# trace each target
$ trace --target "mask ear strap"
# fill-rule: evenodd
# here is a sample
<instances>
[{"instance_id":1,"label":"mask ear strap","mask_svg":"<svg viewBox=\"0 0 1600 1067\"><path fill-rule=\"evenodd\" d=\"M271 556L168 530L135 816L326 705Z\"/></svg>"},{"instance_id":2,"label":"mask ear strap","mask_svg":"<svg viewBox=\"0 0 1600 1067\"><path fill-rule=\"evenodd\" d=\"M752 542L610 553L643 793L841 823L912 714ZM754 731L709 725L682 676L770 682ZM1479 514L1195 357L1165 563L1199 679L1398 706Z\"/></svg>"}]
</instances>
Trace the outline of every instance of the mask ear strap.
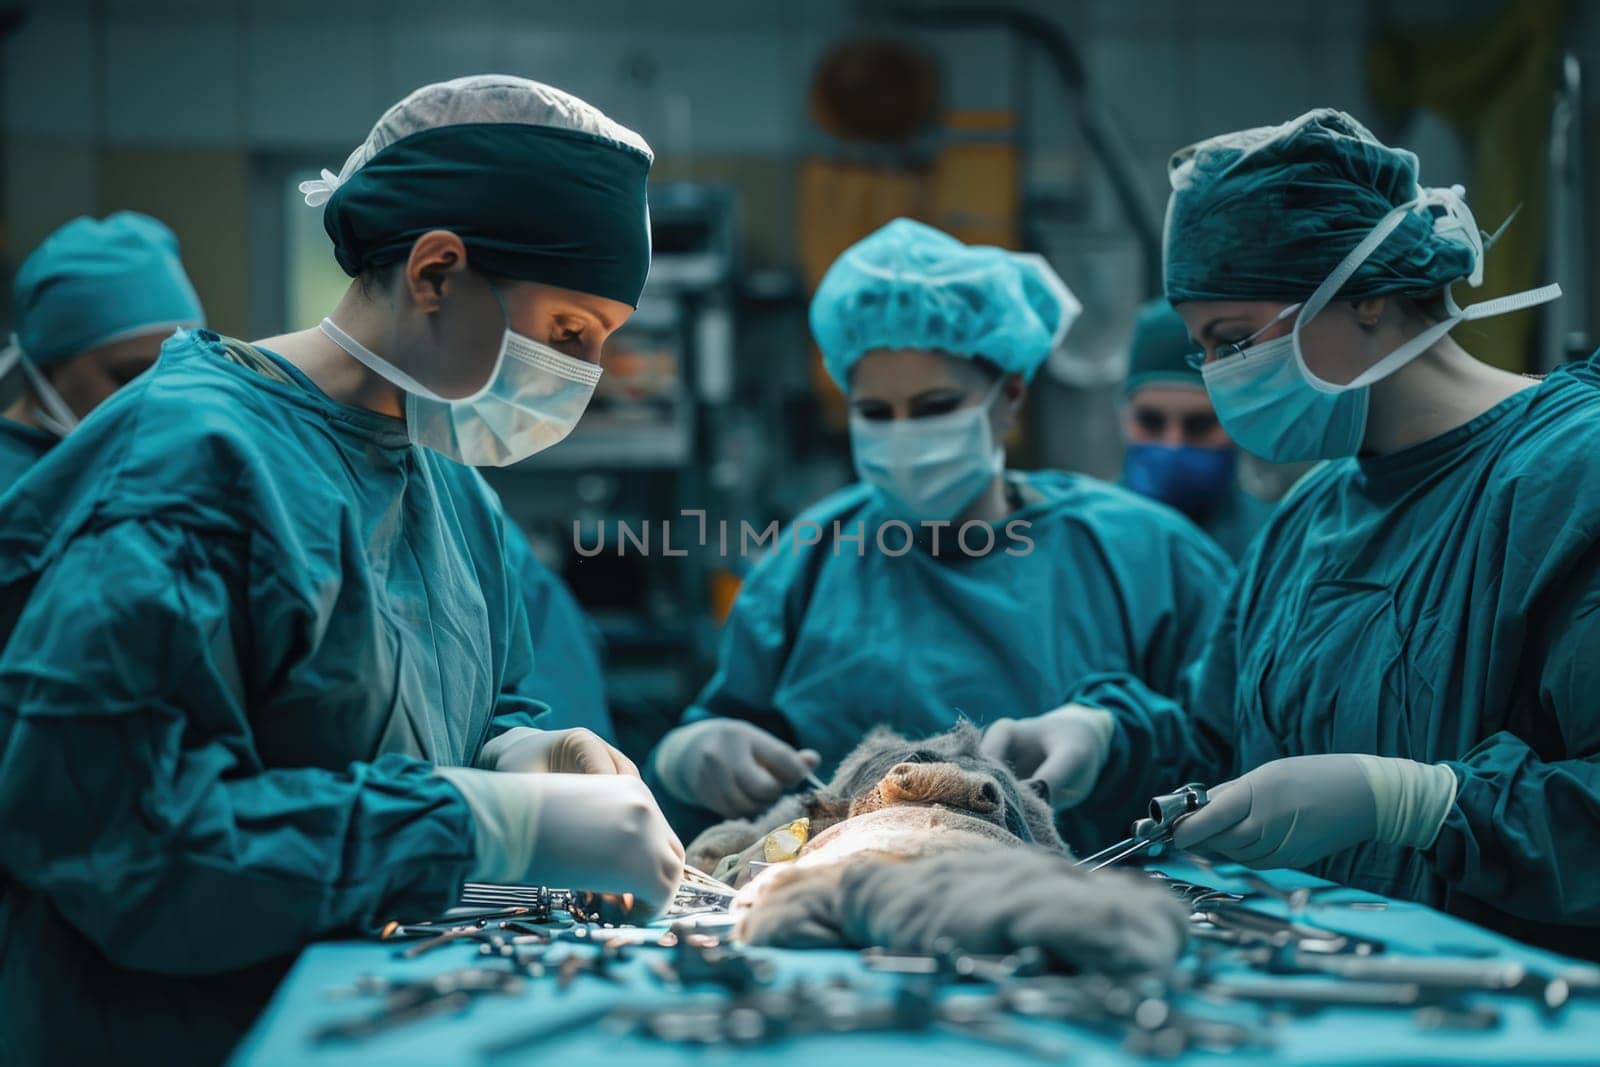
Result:
<instances>
[{"instance_id":1,"label":"mask ear strap","mask_svg":"<svg viewBox=\"0 0 1600 1067\"><path fill-rule=\"evenodd\" d=\"M20 364L22 356L22 350L15 334L13 334L3 349L0 349L0 380L5 380Z\"/></svg>"},{"instance_id":2,"label":"mask ear strap","mask_svg":"<svg viewBox=\"0 0 1600 1067\"><path fill-rule=\"evenodd\" d=\"M497 285L485 278L486 282L495 298L502 312L503 320L503 327L505 331L512 332L512 326L509 314L509 310Z\"/></svg>"},{"instance_id":3,"label":"mask ear strap","mask_svg":"<svg viewBox=\"0 0 1600 1067\"><path fill-rule=\"evenodd\" d=\"M1561 295L1561 288L1555 284L1470 305L1464 309L1455 304L1449 285L1443 287L1444 299L1449 315L1392 351L1346 385L1338 386L1322 381L1305 363L1299 339L1301 328L1328 304L1359 267L1394 231L1408 213L1420 205L1460 203L1460 189L1454 186L1449 190L1428 190L1412 202L1396 207L1341 261L1307 301L1296 321L1293 333L1295 357L1306 380L1320 392L1339 393L1371 385L1392 373L1442 338L1461 321L1504 314L1552 301ZM1514 212L1483 244L1484 249L1498 239L1518 212ZM1483 256L1479 252L1473 277L1479 277Z\"/></svg>"},{"instance_id":4,"label":"mask ear strap","mask_svg":"<svg viewBox=\"0 0 1600 1067\"><path fill-rule=\"evenodd\" d=\"M25 389L25 376L19 373L21 354L21 349L14 333L4 348L0 350L0 411L8 409L22 396Z\"/></svg>"},{"instance_id":5,"label":"mask ear strap","mask_svg":"<svg viewBox=\"0 0 1600 1067\"><path fill-rule=\"evenodd\" d=\"M1483 249L1486 253L1500 238L1520 213L1524 205L1520 202L1508 215L1498 228L1491 234L1485 236L1483 243Z\"/></svg>"},{"instance_id":6,"label":"mask ear strap","mask_svg":"<svg viewBox=\"0 0 1600 1067\"><path fill-rule=\"evenodd\" d=\"M81 421L77 415L66 403L51 383L27 358L19 349L17 360L33 391L39 409L35 416L40 426L64 439Z\"/></svg>"},{"instance_id":7,"label":"mask ear strap","mask_svg":"<svg viewBox=\"0 0 1600 1067\"><path fill-rule=\"evenodd\" d=\"M323 318L318 328L330 339L349 355L395 386L408 393L443 403L449 402L398 367L382 359L335 323L329 318Z\"/></svg>"},{"instance_id":8,"label":"mask ear strap","mask_svg":"<svg viewBox=\"0 0 1600 1067\"><path fill-rule=\"evenodd\" d=\"M1414 202L1396 207L1378 223L1369 234L1348 253L1305 302L1295 323L1294 332L1297 337L1303 325L1325 308L1365 261L1397 228L1414 206ZM1297 339L1295 348L1298 354L1299 348Z\"/></svg>"}]
</instances>

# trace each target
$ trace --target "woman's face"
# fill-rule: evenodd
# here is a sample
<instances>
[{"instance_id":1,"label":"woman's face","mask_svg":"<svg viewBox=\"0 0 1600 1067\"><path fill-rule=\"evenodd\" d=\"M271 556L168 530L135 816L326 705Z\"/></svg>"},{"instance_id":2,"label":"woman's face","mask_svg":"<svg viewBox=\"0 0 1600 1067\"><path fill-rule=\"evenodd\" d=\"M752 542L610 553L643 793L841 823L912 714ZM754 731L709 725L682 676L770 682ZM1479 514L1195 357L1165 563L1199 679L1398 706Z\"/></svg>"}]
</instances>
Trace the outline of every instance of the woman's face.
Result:
<instances>
[{"instance_id":1,"label":"woman's face","mask_svg":"<svg viewBox=\"0 0 1600 1067\"><path fill-rule=\"evenodd\" d=\"M851 372L849 398L852 412L870 421L901 420L941 415L984 403L994 388L995 380L973 360L941 352L918 349L889 349L872 351L861 358ZM989 416L997 440L1005 438L1027 389L1019 375L1006 375Z\"/></svg>"},{"instance_id":2,"label":"woman's face","mask_svg":"<svg viewBox=\"0 0 1600 1067\"><path fill-rule=\"evenodd\" d=\"M487 384L498 359L505 328L512 330L578 360L599 364L606 339L627 320L634 308L622 302L541 283L503 279L494 282L468 266L459 238L447 233L431 233L418 240L404 283L412 292L410 311L396 320L397 336L387 349L394 361L431 391L451 400L473 395ZM399 297L399 287L390 282L390 297Z\"/></svg>"},{"instance_id":3,"label":"woman's face","mask_svg":"<svg viewBox=\"0 0 1600 1067\"><path fill-rule=\"evenodd\" d=\"M1384 301L1349 302L1337 301L1329 304L1301 330L1301 350L1310 371L1324 381L1339 385L1348 384L1389 349L1382 347L1387 333L1368 311L1374 303L1381 309L1377 319L1385 318L1390 309L1383 307ZM1174 305L1188 327L1190 336L1200 347L1208 363L1218 358L1218 347L1240 343L1262 330L1244 349L1245 353L1267 341L1290 334L1297 312L1274 322L1289 304L1270 301L1189 301Z\"/></svg>"},{"instance_id":4,"label":"woman's face","mask_svg":"<svg viewBox=\"0 0 1600 1067\"><path fill-rule=\"evenodd\" d=\"M605 340L628 320L634 309L621 301L534 282L505 281L497 284L505 302L511 330L541 342L571 357L599 365Z\"/></svg>"}]
</instances>

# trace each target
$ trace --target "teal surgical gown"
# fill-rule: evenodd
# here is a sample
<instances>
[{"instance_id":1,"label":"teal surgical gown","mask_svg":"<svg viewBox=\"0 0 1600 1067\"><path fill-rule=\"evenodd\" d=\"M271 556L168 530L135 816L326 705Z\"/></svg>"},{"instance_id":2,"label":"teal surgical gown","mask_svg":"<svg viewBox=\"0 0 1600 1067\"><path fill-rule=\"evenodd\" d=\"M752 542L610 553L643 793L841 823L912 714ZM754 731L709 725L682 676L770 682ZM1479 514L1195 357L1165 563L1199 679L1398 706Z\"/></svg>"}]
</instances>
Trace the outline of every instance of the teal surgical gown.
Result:
<instances>
[{"instance_id":1,"label":"teal surgical gown","mask_svg":"<svg viewBox=\"0 0 1600 1067\"><path fill-rule=\"evenodd\" d=\"M1205 531L1233 561L1242 559L1251 541L1273 510L1273 504L1258 499L1234 484L1229 493L1205 519L1201 526Z\"/></svg>"},{"instance_id":2,"label":"teal surgical gown","mask_svg":"<svg viewBox=\"0 0 1600 1067\"><path fill-rule=\"evenodd\" d=\"M503 528L507 565L515 577L526 611L533 642L534 668L527 680L527 692L550 706L550 712L539 724L545 729L588 728L610 742L616 738L608 707L602 668L603 644L598 630L561 578L535 556L524 533L509 520ZM0 417L0 495L34 466L60 440L54 434Z\"/></svg>"},{"instance_id":3,"label":"teal surgical gown","mask_svg":"<svg viewBox=\"0 0 1600 1067\"><path fill-rule=\"evenodd\" d=\"M44 430L23 424L0 416L0 496L37 463L60 439Z\"/></svg>"},{"instance_id":4,"label":"teal surgical gown","mask_svg":"<svg viewBox=\"0 0 1600 1067\"><path fill-rule=\"evenodd\" d=\"M1417 900L1559 950L1600 957L1600 368L1593 360L1564 369L1455 430L1395 454L1323 464L1300 481L1252 546L1215 631L1175 703L1127 677L1099 677L1078 688L1076 698L1111 709L1118 718L1111 755L1090 803L1132 809L1143 798L1190 780L1221 781L1279 757L1332 752L1367 753L1450 765L1460 781L1457 798L1434 845L1424 852L1371 843L1331 857L1312 868L1318 875L1388 895Z\"/></svg>"},{"instance_id":5,"label":"teal surgical gown","mask_svg":"<svg viewBox=\"0 0 1600 1067\"><path fill-rule=\"evenodd\" d=\"M514 725L535 725L547 709L524 693L532 663L524 606L506 566L500 505L476 472L408 443L402 422L330 401L293 367L276 359L283 382L225 360L216 334L194 330L169 339L156 366L118 393L5 494L0 512L0 1063L215 1060L260 1007L286 960L311 939L397 914L433 913L451 903L472 863L473 823L466 803L431 767L472 762L486 739Z\"/></svg>"},{"instance_id":6,"label":"teal surgical gown","mask_svg":"<svg viewBox=\"0 0 1600 1067\"><path fill-rule=\"evenodd\" d=\"M746 719L800 746L820 751L823 776L875 726L884 724L911 737L947 730L961 714L981 725L1002 717L1034 716L1061 705L1082 677L1101 671L1129 671L1161 692L1174 692L1182 667L1198 653L1220 605L1233 568L1212 543L1176 512L1122 489L1088 477L1058 472L1011 474L1027 500L1005 523L1026 522L1027 553L999 527L994 552L971 556L914 549L898 557L879 552L873 532L893 518L873 490L858 484L836 493L803 514L750 574L726 622L716 672L684 717L685 722L712 716ZM808 521L826 531L820 544L796 550L792 533ZM865 549L833 536L835 521L845 536L865 529ZM1081 847L1098 833L1083 827L1063 827ZM891 530L884 540L896 552L903 540ZM680 822L694 822L689 813L673 812Z\"/></svg>"},{"instance_id":7,"label":"teal surgical gown","mask_svg":"<svg viewBox=\"0 0 1600 1067\"><path fill-rule=\"evenodd\" d=\"M603 646L600 633L561 578L535 556L525 536L515 525L508 522L506 536L508 565L517 579L533 639L534 665L528 689L551 708L540 725L546 729L586 728L614 743L615 733L607 703L602 664Z\"/></svg>"}]
</instances>

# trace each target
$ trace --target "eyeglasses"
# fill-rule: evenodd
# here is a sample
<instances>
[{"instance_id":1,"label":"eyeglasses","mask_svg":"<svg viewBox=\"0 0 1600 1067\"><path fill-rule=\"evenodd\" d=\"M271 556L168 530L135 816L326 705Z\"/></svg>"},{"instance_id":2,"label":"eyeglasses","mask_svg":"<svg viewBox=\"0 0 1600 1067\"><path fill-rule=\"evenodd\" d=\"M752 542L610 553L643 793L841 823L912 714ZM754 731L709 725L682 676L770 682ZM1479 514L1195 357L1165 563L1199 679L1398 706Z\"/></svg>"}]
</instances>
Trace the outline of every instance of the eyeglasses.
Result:
<instances>
[{"instance_id":1,"label":"eyeglasses","mask_svg":"<svg viewBox=\"0 0 1600 1067\"><path fill-rule=\"evenodd\" d=\"M1244 354L1245 350L1256 342L1258 338L1298 311L1302 307L1302 303L1296 303L1282 309L1272 320L1242 340L1218 345L1214 351L1214 360L1221 360ZM1203 351L1189 353L1185 358L1186 364L1192 369L1198 371L1208 362L1206 355Z\"/></svg>"}]
</instances>

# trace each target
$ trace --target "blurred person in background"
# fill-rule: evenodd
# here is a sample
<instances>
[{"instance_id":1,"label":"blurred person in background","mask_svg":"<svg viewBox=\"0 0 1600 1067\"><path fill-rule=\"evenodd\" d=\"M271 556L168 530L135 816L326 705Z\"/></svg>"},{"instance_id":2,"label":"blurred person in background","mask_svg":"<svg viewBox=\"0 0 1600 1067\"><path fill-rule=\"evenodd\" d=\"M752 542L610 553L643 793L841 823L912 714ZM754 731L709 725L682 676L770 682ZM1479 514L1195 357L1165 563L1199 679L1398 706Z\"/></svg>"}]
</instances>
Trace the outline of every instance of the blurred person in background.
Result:
<instances>
[{"instance_id":1,"label":"blurred person in background","mask_svg":"<svg viewBox=\"0 0 1600 1067\"><path fill-rule=\"evenodd\" d=\"M1249 494L1238 484L1238 450L1218 420L1199 371L1190 365L1190 356L1199 349L1190 341L1184 321L1163 298L1147 303L1138 314L1130 351L1124 420L1125 452L1121 485L1176 509L1198 524L1236 562L1271 511L1272 505Z\"/></svg>"},{"instance_id":2,"label":"blurred person in background","mask_svg":"<svg viewBox=\"0 0 1600 1067\"><path fill-rule=\"evenodd\" d=\"M133 212L119 212L102 219L80 217L55 230L22 262L14 281L15 332L11 344L0 356L0 494L23 476L97 406L154 364L164 341L177 330L205 325L205 318L199 300L181 262L176 236L159 220Z\"/></svg>"}]
</instances>

